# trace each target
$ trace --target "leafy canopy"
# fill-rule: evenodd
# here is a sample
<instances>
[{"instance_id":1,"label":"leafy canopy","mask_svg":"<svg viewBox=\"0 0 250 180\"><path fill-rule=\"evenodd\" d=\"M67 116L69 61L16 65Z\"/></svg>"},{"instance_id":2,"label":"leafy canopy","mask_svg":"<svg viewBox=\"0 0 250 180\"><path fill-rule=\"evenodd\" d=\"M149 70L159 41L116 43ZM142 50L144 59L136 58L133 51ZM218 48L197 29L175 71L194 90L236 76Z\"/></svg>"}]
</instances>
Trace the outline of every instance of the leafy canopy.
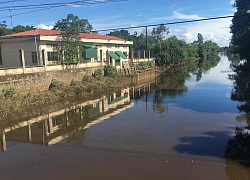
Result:
<instances>
[{"instance_id":1,"label":"leafy canopy","mask_svg":"<svg viewBox=\"0 0 250 180\"><path fill-rule=\"evenodd\" d=\"M70 27L80 32L77 33L83 32L86 33L91 33L93 29L92 24L91 26L87 19L79 19L79 17L72 14L68 14L66 19L62 19L57 21L53 29L56 30L64 31L67 30L68 27Z\"/></svg>"},{"instance_id":2,"label":"leafy canopy","mask_svg":"<svg viewBox=\"0 0 250 180\"><path fill-rule=\"evenodd\" d=\"M232 20L231 31L232 35L231 44L231 50L233 47L233 49L235 53L239 53L242 59L244 58L249 59L250 59L250 50L249 52L250 43L249 38L250 40L250 14L248 13L250 9L250 0L236 0L234 6L237 10L234 14L234 16Z\"/></svg>"}]
</instances>

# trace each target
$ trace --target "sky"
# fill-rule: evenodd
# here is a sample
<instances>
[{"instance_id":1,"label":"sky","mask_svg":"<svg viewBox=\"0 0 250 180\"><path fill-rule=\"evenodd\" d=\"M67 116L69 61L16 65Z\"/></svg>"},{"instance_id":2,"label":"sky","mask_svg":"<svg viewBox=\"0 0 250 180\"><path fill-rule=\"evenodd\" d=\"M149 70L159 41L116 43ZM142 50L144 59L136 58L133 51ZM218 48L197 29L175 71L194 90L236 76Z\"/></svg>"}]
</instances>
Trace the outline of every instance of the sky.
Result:
<instances>
[{"instance_id":1,"label":"sky","mask_svg":"<svg viewBox=\"0 0 250 180\"><path fill-rule=\"evenodd\" d=\"M194 0L190 1L184 0L85 0L81 1L73 0L44 0L40 1L28 0L0 0L0 21L5 21L9 28L19 25L27 26L34 26L38 28L44 28L49 29L53 27L58 20L65 19L68 14L73 14L81 19L87 19L94 29L100 34L107 34L111 31L97 31L118 28L123 28L132 27L153 25L184 21L233 15L236 10L233 6L234 0ZM174 35L180 39L190 42L197 40L197 34L202 33L204 40L211 40L218 43L221 46L228 46L231 38L230 27L232 18L224 18L226 19L221 19L197 22L179 24L171 25L167 25L169 32L168 36ZM145 28L134 28L128 30L131 34L145 32ZM152 30L153 27L149 27L148 30ZM32 5L39 5L37 6L30 6Z\"/></svg>"}]
</instances>

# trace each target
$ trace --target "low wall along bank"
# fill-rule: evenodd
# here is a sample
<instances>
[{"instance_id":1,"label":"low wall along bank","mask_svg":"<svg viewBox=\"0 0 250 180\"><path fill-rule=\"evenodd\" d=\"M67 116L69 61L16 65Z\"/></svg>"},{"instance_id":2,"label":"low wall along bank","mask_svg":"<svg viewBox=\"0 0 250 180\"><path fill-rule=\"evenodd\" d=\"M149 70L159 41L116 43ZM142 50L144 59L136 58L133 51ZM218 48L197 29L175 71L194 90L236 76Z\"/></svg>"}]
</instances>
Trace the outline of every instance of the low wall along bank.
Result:
<instances>
[{"instance_id":1,"label":"low wall along bank","mask_svg":"<svg viewBox=\"0 0 250 180\"><path fill-rule=\"evenodd\" d=\"M62 82L66 84L70 84L71 80L81 81L85 75L89 75L88 76L92 74L96 68L97 67L93 68L88 67L90 68L85 68L67 69L55 71L40 72L23 74L0 76L0 90L5 89L3 88L13 87L19 91L22 92L29 91L36 92L48 90L48 88L50 84L52 79L57 79Z\"/></svg>"}]
</instances>

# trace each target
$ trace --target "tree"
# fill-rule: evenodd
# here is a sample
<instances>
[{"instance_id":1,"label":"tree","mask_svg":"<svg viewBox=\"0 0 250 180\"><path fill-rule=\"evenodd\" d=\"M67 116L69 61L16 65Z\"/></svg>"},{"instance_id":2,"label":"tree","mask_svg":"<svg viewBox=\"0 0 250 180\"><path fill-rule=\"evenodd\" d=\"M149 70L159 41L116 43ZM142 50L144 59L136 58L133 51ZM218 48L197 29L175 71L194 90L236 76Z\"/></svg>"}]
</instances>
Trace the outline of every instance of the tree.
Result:
<instances>
[{"instance_id":1,"label":"tree","mask_svg":"<svg viewBox=\"0 0 250 180\"><path fill-rule=\"evenodd\" d=\"M197 38L198 38L197 42L200 47L203 43L203 38L202 34L198 33Z\"/></svg>"},{"instance_id":2,"label":"tree","mask_svg":"<svg viewBox=\"0 0 250 180\"><path fill-rule=\"evenodd\" d=\"M234 6L237 10L234 14L234 16L232 20L231 31L232 35L231 44L234 48L235 53L239 53L239 54L242 59L244 58L248 60L249 58L250 60L250 40L249 42L250 36L250 14L248 14L249 9L250 5L250 1L248 0L236 0Z\"/></svg>"},{"instance_id":3,"label":"tree","mask_svg":"<svg viewBox=\"0 0 250 180\"><path fill-rule=\"evenodd\" d=\"M177 39L177 37L175 36L173 36L167 39L162 42L162 51L159 52L156 58L156 63L158 66L162 66L166 65L167 66L171 64L177 64L182 62L186 60L191 57L188 56L188 51L189 47L186 43L185 41Z\"/></svg>"},{"instance_id":4,"label":"tree","mask_svg":"<svg viewBox=\"0 0 250 180\"><path fill-rule=\"evenodd\" d=\"M34 29L34 26L26 26L18 25L12 28L12 32L15 33L22 32Z\"/></svg>"},{"instance_id":5,"label":"tree","mask_svg":"<svg viewBox=\"0 0 250 180\"><path fill-rule=\"evenodd\" d=\"M73 27L66 27L64 31L61 32L62 37L57 39L60 41L60 42L58 46L57 45L56 50L60 59L63 65L64 64L75 64L79 62L80 60L80 49L82 45L81 41L80 40L78 30Z\"/></svg>"},{"instance_id":6,"label":"tree","mask_svg":"<svg viewBox=\"0 0 250 180\"><path fill-rule=\"evenodd\" d=\"M220 50L220 48L217 43L210 41L205 41L199 48L199 55L201 58L205 58L206 59L211 57L215 57L219 55L218 54Z\"/></svg>"},{"instance_id":7,"label":"tree","mask_svg":"<svg viewBox=\"0 0 250 180\"><path fill-rule=\"evenodd\" d=\"M78 62L81 58L80 57L80 52L82 44L79 37L79 33L82 32L90 32L92 31L92 27L88 22L86 19L82 20L72 14L67 15L67 19L63 19L56 22L54 29L61 30L61 33L62 37L57 39L60 41L60 42L58 46L57 45L56 50L60 59L63 64L74 64Z\"/></svg>"},{"instance_id":8,"label":"tree","mask_svg":"<svg viewBox=\"0 0 250 180\"><path fill-rule=\"evenodd\" d=\"M127 30L122 30L118 31L115 31L111 32L108 34L106 35L110 35L118 37L123 39L129 41L133 40L133 36L131 35L130 34Z\"/></svg>"},{"instance_id":9,"label":"tree","mask_svg":"<svg viewBox=\"0 0 250 180\"><path fill-rule=\"evenodd\" d=\"M66 19L58 20L55 25L53 29L56 30L64 31L69 27L73 28L79 31L78 33L82 32L87 33L91 33L93 29L92 24L91 26L87 19L79 19L79 17L72 14L68 14Z\"/></svg>"},{"instance_id":10,"label":"tree","mask_svg":"<svg viewBox=\"0 0 250 180\"><path fill-rule=\"evenodd\" d=\"M152 37L153 45L158 45L162 43L165 38L165 35L169 33L169 29L165 26L163 25L161 25L159 26L155 28L154 27L151 33Z\"/></svg>"},{"instance_id":11,"label":"tree","mask_svg":"<svg viewBox=\"0 0 250 180\"><path fill-rule=\"evenodd\" d=\"M6 21L2 21L0 24L0 36L4 36L10 34L11 33L10 29L7 28L7 26Z\"/></svg>"}]
</instances>

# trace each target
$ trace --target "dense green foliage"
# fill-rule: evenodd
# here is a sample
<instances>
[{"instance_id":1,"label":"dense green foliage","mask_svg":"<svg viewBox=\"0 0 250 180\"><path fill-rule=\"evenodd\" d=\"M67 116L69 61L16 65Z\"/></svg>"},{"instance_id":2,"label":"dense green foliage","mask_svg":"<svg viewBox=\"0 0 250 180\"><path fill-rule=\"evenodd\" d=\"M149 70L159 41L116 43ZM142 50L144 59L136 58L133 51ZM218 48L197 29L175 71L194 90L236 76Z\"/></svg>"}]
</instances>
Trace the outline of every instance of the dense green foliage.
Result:
<instances>
[{"instance_id":1,"label":"dense green foliage","mask_svg":"<svg viewBox=\"0 0 250 180\"><path fill-rule=\"evenodd\" d=\"M93 77L96 78L100 78L102 74L102 69L99 68L95 70L93 74Z\"/></svg>"},{"instance_id":2,"label":"dense green foliage","mask_svg":"<svg viewBox=\"0 0 250 180\"><path fill-rule=\"evenodd\" d=\"M78 31L78 33L83 32L88 33L92 32L93 28L90 24L87 19L79 19L79 17L72 14L68 14L66 19L62 19L57 21L53 29L56 30L65 31L70 27L71 27Z\"/></svg>"},{"instance_id":3,"label":"dense green foliage","mask_svg":"<svg viewBox=\"0 0 250 180\"><path fill-rule=\"evenodd\" d=\"M144 33L143 31L140 35L136 32L132 35L126 30L115 31L111 32L108 34L106 35L111 35L122 38L128 41L133 41L133 44L132 49L136 51L139 50L153 50L156 45L160 45L163 41L165 38L165 34L166 36L169 32L168 28L166 26L162 25L159 26L154 28L151 31L145 28Z\"/></svg>"},{"instance_id":4,"label":"dense green foliage","mask_svg":"<svg viewBox=\"0 0 250 180\"><path fill-rule=\"evenodd\" d=\"M179 40L177 37L173 36L164 40L161 44L161 48L158 47L160 46L155 47L159 49L156 49L157 55L155 60L157 65L160 66L168 66L172 64L178 64L190 59L197 58L205 59L217 56L220 50L220 47L215 43L211 41L207 41L203 42L203 38L201 34L198 34L198 41L196 41L192 43L187 43L183 40Z\"/></svg>"},{"instance_id":5,"label":"dense green foliage","mask_svg":"<svg viewBox=\"0 0 250 180\"><path fill-rule=\"evenodd\" d=\"M168 27L167 29L164 25L160 25L160 26L153 28L151 32L150 31L141 33L140 35L136 32L131 36L127 30L114 31L107 35L112 35L128 40L133 41L133 46L131 47L134 51L141 50L151 50L154 52L156 59L155 61L157 66L167 66L173 64L178 64L190 59L197 58L207 59L213 57L217 56L220 50L220 48L217 43L210 41L204 41L202 34L198 33L197 40L192 43L187 43L183 40L179 40L176 36L171 36L173 37L166 38L166 36L169 32Z\"/></svg>"},{"instance_id":6,"label":"dense green foliage","mask_svg":"<svg viewBox=\"0 0 250 180\"><path fill-rule=\"evenodd\" d=\"M12 28L7 28L7 26L6 21L2 21L0 24L0 36L3 36L14 33L22 32L34 29L34 26L25 26L19 25Z\"/></svg>"},{"instance_id":7,"label":"dense green foliage","mask_svg":"<svg viewBox=\"0 0 250 180\"><path fill-rule=\"evenodd\" d=\"M62 37L58 38L59 44L55 49L58 53L59 59L60 59L62 64L74 64L78 63L81 59L79 48L80 49L82 45L82 43L79 37L78 37L80 32L87 32L92 30L92 26L86 20L80 19L76 16L69 14L66 19L58 20L54 27L54 29L62 30L61 33Z\"/></svg>"},{"instance_id":8,"label":"dense green foliage","mask_svg":"<svg viewBox=\"0 0 250 180\"><path fill-rule=\"evenodd\" d=\"M152 62L150 61L146 62L141 62L136 65L136 67L138 70L152 68L154 66Z\"/></svg>"},{"instance_id":9,"label":"dense green foliage","mask_svg":"<svg viewBox=\"0 0 250 180\"><path fill-rule=\"evenodd\" d=\"M105 65L104 68L104 76L108 76L114 74L116 71L116 67L113 66L108 64L109 65Z\"/></svg>"},{"instance_id":10,"label":"dense green foliage","mask_svg":"<svg viewBox=\"0 0 250 180\"><path fill-rule=\"evenodd\" d=\"M250 14L248 13L250 8L250 0L236 0L234 6L236 9L236 11L232 20L231 30L232 36L230 47L230 50L234 53L239 53L241 58L244 59L250 59L250 50L249 52L250 43L249 38L250 40Z\"/></svg>"},{"instance_id":11,"label":"dense green foliage","mask_svg":"<svg viewBox=\"0 0 250 180\"><path fill-rule=\"evenodd\" d=\"M62 82L56 79L52 79L52 80L49 86L49 90L59 89L62 85Z\"/></svg>"}]
</instances>

